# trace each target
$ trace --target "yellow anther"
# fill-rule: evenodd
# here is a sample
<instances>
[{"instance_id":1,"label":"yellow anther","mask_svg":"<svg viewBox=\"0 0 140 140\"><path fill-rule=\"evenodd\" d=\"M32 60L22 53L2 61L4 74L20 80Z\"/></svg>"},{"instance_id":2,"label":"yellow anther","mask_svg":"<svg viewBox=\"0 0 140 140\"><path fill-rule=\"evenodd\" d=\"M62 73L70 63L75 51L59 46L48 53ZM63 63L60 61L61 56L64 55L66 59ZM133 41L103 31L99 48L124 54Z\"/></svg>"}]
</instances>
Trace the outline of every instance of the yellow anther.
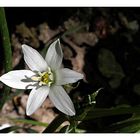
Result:
<instances>
[{"instance_id":1,"label":"yellow anther","mask_svg":"<svg viewBox=\"0 0 140 140\"><path fill-rule=\"evenodd\" d=\"M33 76L30 78L34 81L40 81L41 77Z\"/></svg>"},{"instance_id":2,"label":"yellow anther","mask_svg":"<svg viewBox=\"0 0 140 140\"><path fill-rule=\"evenodd\" d=\"M50 82L49 74L46 72L43 76L42 74L41 80L42 82L48 84L49 80Z\"/></svg>"},{"instance_id":3,"label":"yellow anther","mask_svg":"<svg viewBox=\"0 0 140 140\"><path fill-rule=\"evenodd\" d=\"M50 88L51 85L54 81L54 77L52 72L50 68L49 67L47 72L43 72L41 75L41 80L39 81L43 84L41 85L48 85Z\"/></svg>"},{"instance_id":4,"label":"yellow anther","mask_svg":"<svg viewBox=\"0 0 140 140\"><path fill-rule=\"evenodd\" d=\"M38 71L38 76L33 76L30 78L34 81L38 81L39 82L39 86L46 85L50 87L53 82L54 84L54 77L52 72L50 68L49 67L47 72L41 72L43 73L39 72Z\"/></svg>"}]
</instances>

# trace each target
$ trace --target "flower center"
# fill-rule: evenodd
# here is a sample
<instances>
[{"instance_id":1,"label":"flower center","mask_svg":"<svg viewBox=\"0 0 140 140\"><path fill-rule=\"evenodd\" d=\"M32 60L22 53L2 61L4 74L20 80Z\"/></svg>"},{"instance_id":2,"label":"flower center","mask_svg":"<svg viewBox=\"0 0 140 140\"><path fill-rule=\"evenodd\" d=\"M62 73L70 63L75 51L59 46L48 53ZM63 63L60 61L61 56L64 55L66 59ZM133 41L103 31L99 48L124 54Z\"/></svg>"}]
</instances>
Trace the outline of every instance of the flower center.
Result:
<instances>
[{"instance_id":1,"label":"flower center","mask_svg":"<svg viewBox=\"0 0 140 140\"><path fill-rule=\"evenodd\" d=\"M54 82L54 75L49 67L47 72L40 73L39 71L38 75L40 76L33 76L31 79L34 81L39 81L39 85L42 86L42 85L46 85L50 87Z\"/></svg>"},{"instance_id":2,"label":"flower center","mask_svg":"<svg viewBox=\"0 0 140 140\"><path fill-rule=\"evenodd\" d=\"M40 81L41 83L40 84L44 85L48 85L50 88L51 85L54 81L53 73L50 71L46 72L45 72L41 74L41 78Z\"/></svg>"},{"instance_id":3,"label":"flower center","mask_svg":"<svg viewBox=\"0 0 140 140\"><path fill-rule=\"evenodd\" d=\"M42 77L41 76L41 81L44 83L48 84L50 80L49 75L46 71Z\"/></svg>"}]
</instances>

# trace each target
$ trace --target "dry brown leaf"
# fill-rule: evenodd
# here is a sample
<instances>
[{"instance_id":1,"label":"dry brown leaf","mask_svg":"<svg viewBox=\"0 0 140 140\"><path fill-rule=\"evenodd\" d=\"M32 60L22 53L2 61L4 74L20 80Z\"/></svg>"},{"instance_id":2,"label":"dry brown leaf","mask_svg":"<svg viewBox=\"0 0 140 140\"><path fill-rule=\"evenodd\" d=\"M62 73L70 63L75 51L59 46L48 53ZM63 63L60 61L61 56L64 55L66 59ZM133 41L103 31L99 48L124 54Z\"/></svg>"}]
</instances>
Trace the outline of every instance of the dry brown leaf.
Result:
<instances>
[{"instance_id":1,"label":"dry brown leaf","mask_svg":"<svg viewBox=\"0 0 140 140\"><path fill-rule=\"evenodd\" d=\"M38 48L39 46L39 40L37 39L38 37L37 36L36 29L32 27L32 28L27 27L24 22L23 24L22 22L22 24L16 26L16 34L19 35L19 42L31 45L32 46L35 48Z\"/></svg>"},{"instance_id":2,"label":"dry brown leaf","mask_svg":"<svg viewBox=\"0 0 140 140\"><path fill-rule=\"evenodd\" d=\"M73 42L69 39L65 37L63 37L63 39L66 43L72 47L77 54L76 53L76 57L72 57L68 59L71 60L72 66L73 66L73 70L75 70L76 71L84 74L83 69L83 68L85 64L84 59L86 51L85 52L85 47L82 47L82 48L78 46Z\"/></svg>"},{"instance_id":3,"label":"dry brown leaf","mask_svg":"<svg viewBox=\"0 0 140 140\"><path fill-rule=\"evenodd\" d=\"M95 33L91 32L84 32L82 33L75 33L72 37L73 42L77 44L78 45L82 45L84 43L90 46L96 46L94 45L98 42L98 38Z\"/></svg>"},{"instance_id":4,"label":"dry brown leaf","mask_svg":"<svg viewBox=\"0 0 140 140\"><path fill-rule=\"evenodd\" d=\"M38 29L39 31L39 40L40 40L45 44L52 38L60 32L59 28L55 30L51 30L47 23L42 23L44 24L39 25Z\"/></svg>"},{"instance_id":5,"label":"dry brown leaf","mask_svg":"<svg viewBox=\"0 0 140 140\"><path fill-rule=\"evenodd\" d=\"M80 25L80 21L76 18L72 17L70 18L66 21L64 22L64 26L66 30L68 30L72 28L77 27Z\"/></svg>"},{"instance_id":6,"label":"dry brown leaf","mask_svg":"<svg viewBox=\"0 0 140 140\"><path fill-rule=\"evenodd\" d=\"M12 66L13 68L17 65L18 65L20 61L22 56L21 53L21 44L18 39L18 37L14 34L12 34L11 39L11 44L13 48L12 62Z\"/></svg>"}]
</instances>

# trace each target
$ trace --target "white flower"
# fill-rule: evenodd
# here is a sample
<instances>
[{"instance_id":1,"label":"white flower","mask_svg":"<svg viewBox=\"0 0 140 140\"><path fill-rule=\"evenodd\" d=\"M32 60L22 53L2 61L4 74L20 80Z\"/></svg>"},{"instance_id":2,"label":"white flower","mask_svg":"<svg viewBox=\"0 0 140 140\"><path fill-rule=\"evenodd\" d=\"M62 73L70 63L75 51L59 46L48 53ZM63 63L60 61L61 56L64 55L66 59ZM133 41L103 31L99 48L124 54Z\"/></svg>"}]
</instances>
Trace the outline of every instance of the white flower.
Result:
<instances>
[{"instance_id":1,"label":"white flower","mask_svg":"<svg viewBox=\"0 0 140 140\"><path fill-rule=\"evenodd\" d=\"M52 101L56 108L66 114L71 116L75 115L75 111L74 106L70 98L63 88L62 85L70 83L73 83L83 78L83 74L74 71L67 68L61 68L61 66L63 55L59 39L57 40L51 44L47 52L45 59L34 49L26 45L22 45L23 55L24 53L24 59L26 63L31 70L17 70L11 71L1 76L0 79L2 82L10 87L20 89L32 89L29 95L26 108L26 114L29 115L33 114L42 104L45 100L48 95L51 101Z\"/></svg>"}]
</instances>

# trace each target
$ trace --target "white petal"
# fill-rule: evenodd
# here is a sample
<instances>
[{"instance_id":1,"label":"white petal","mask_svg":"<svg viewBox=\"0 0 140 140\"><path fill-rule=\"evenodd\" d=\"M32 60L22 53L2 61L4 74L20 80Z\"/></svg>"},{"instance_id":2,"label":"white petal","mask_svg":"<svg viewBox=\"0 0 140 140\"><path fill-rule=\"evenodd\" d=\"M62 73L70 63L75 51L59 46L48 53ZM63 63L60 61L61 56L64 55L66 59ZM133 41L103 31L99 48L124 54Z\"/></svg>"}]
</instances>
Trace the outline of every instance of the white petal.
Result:
<instances>
[{"instance_id":1,"label":"white petal","mask_svg":"<svg viewBox=\"0 0 140 140\"><path fill-rule=\"evenodd\" d=\"M46 62L42 56L34 49L32 47L28 47L30 46L24 44L23 46L22 44L22 48L24 55L24 59L26 63L32 71L38 71L42 72L47 70L47 66L48 67Z\"/></svg>"},{"instance_id":2,"label":"white petal","mask_svg":"<svg viewBox=\"0 0 140 140\"><path fill-rule=\"evenodd\" d=\"M70 98L63 88L60 86L55 86L51 88L49 95L50 100L51 100L57 109L66 114L71 116L75 115L75 111L74 106Z\"/></svg>"},{"instance_id":3,"label":"white petal","mask_svg":"<svg viewBox=\"0 0 140 140\"><path fill-rule=\"evenodd\" d=\"M45 59L47 63L51 68L51 69L56 70L54 69L60 68L62 61L63 55L59 39L57 40L51 44L47 52Z\"/></svg>"},{"instance_id":4,"label":"white petal","mask_svg":"<svg viewBox=\"0 0 140 140\"><path fill-rule=\"evenodd\" d=\"M78 80L83 79L84 75L83 77L83 74L77 72L69 69L68 68L64 68L62 69L58 69L55 74L56 74L56 85L64 85L65 84L77 82Z\"/></svg>"},{"instance_id":5,"label":"white petal","mask_svg":"<svg viewBox=\"0 0 140 140\"><path fill-rule=\"evenodd\" d=\"M35 86L36 82L34 82L30 79L34 74L35 76L35 73L29 70L13 70L15 71L11 71L5 74L0 77L0 81L2 81L2 82L10 87L18 89L31 89Z\"/></svg>"},{"instance_id":6,"label":"white petal","mask_svg":"<svg viewBox=\"0 0 140 140\"><path fill-rule=\"evenodd\" d=\"M27 103L26 110L26 114L29 115L33 114L42 104L45 100L49 93L49 88L47 86L43 86L38 88L36 89L37 88L33 88L29 95L29 97Z\"/></svg>"}]
</instances>

